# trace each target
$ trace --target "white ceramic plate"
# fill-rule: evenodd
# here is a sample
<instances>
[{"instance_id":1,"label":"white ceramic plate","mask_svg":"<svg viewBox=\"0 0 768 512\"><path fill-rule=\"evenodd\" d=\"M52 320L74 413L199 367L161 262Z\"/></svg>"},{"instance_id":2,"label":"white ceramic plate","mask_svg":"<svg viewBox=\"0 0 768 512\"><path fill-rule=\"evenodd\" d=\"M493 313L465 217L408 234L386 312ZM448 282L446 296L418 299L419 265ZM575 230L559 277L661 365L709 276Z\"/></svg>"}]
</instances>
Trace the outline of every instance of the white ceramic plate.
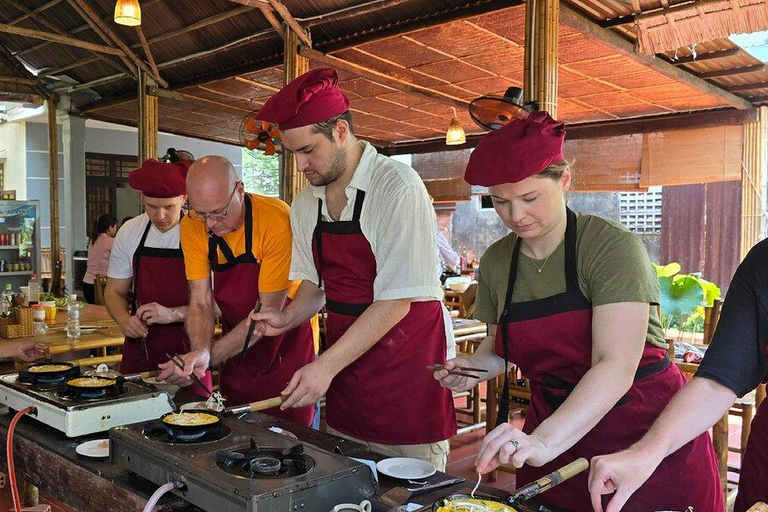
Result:
<instances>
[{"instance_id":1,"label":"white ceramic plate","mask_svg":"<svg viewBox=\"0 0 768 512\"><path fill-rule=\"evenodd\" d=\"M430 476L436 473L436 468L430 463L419 459L411 458L399 458L390 458L382 460L377 463L377 467L378 471L385 475L395 478L402 479L422 479Z\"/></svg>"},{"instance_id":2,"label":"white ceramic plate","mask_svg":"<svg viewBox=\"0 0 768 512\"><path fill-rule=\"evenodd\" d=\"M94 458L105 458L109 456L109 439L99 439L82 443L76 447L76 452L82 456Z\"/></svg>"}]
</instances>

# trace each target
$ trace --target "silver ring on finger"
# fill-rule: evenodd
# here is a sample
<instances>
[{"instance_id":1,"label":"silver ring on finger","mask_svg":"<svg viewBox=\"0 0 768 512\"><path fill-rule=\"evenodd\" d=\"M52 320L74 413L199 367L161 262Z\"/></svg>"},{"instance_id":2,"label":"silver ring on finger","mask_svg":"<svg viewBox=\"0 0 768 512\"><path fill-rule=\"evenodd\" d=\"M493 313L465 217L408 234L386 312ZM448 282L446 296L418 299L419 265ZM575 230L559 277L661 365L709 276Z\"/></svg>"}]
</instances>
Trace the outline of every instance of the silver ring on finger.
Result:
<instances>
[{"instance_id":1,"label":"silver ring on finger","mask_svg":"<svg viewBox=\"0 0 768 512\"><path fill-rule=\"evenodd\" d=\"M512 440L511 443L515 448L516 449L517 449L519 445L519 441L515 440Z\"/></svg>"}]
</instances>

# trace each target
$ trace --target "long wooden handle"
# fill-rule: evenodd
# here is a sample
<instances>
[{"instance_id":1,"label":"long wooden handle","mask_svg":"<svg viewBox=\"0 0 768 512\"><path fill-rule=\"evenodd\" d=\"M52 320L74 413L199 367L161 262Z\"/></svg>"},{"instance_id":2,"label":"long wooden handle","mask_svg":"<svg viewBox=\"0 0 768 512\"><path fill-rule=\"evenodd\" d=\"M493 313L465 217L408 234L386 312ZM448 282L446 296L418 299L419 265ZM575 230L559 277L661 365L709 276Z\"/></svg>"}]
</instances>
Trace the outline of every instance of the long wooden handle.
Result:
<instances>
[{"instance_id":1,"label":"long wooden handle","mask_svg":"<svg viewBox=\"0 0 768 512\"><path fill-rule=\"evenodd\" d=\"M283 401L283 397L276 397L268 399L251 403L248 408L250 412L255 412L272 408L281 405Z\"/></svg>"},{"instance_id":2,"label":"long wooden handle","mask_svg":"<svg viewBox=\"0 0 768 512\"><path fill-rule=\"evenodd\" d=\"M529 499L541 493L586 470L589 466L588 461L584 458L580 458L565 466L544 476L517 490L510 494L509 501L513 503L523 500Z\"/></svg>"}]
</instances>

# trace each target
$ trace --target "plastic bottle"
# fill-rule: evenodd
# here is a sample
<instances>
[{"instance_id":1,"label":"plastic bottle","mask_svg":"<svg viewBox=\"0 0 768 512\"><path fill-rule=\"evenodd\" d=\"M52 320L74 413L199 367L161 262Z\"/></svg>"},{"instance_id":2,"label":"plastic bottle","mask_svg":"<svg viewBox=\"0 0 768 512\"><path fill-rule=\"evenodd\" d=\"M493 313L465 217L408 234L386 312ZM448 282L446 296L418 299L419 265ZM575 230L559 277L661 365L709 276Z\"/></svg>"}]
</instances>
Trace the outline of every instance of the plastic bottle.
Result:
<instances>
[{"instance_id":1,"label":"plastic bottle","mask_svg":"<svg viewBox=\"0 0 768 512\"><path fill-rule=\"evenodd\" d=\"M67 312L68 316L66 332L68 339L79 339L81 335L80 320L79 321L80 311L80 306L77 300L77 294L70 294L67 303Z\"/></svg>"},{"instance_id":2,"label":"plastic bottle","mask_svg":"<svg viewBox=\"0 0 768 512\"><path fill-rule=\"evenodd\" d=\"M39 303L40 284L35 273L32 273L28 282L28 294L29 292L28 301L30 307L34 305Z\"/></svg>"},{"instance_id":3,"label":"plastic bottle","mask_svg":"<svg viewBox=\"0 0 768 512\"><path fill-rule=\"evenodd\" d=\"M2 294L2 312L10 311L11 307L11 302L13 297L12 284L7 283L4 290Z\"/></svg>"}]
</instances>

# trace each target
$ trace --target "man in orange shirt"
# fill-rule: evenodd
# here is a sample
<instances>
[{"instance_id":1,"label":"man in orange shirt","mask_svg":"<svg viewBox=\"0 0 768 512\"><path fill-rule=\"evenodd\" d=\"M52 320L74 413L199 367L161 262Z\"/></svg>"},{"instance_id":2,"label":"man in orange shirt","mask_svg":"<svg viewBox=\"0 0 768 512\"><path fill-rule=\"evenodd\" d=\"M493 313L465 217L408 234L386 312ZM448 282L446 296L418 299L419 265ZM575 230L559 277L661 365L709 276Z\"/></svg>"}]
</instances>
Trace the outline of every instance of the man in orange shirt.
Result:
<instances>
[{"instance_id":1,"label":"man in orange shirt","mask_svg":"<svg viewBox=\"0 0 768 512\"><path fill-rule=\"evenodd\" d=\"M220 387L229 407L278 396L294 373L315 358L313 338L309 321L282 335L262 338L252 342L244 357L240 356L247 332L245 320L257 301L261 301L263 311L283 309L291 283L288 278L291 253L291 232L288 205L278 199L246 193L232 164L226 158L210 156L196 161L190 168L187 178L187 191L191 212L181 223L181 239L190 291L190 305L186 325L193 350L184 356L185 368L182 373L170 361L160 366L165 370L158 378L186 386L192 372L199 376L203 375L210 362L219 365ZM265 412L309 426L312 422L313 410L312 406L282 411L275 407ZM220 310L225 336L211 344L216 306Z\"/></svg>"}]
</instances>

